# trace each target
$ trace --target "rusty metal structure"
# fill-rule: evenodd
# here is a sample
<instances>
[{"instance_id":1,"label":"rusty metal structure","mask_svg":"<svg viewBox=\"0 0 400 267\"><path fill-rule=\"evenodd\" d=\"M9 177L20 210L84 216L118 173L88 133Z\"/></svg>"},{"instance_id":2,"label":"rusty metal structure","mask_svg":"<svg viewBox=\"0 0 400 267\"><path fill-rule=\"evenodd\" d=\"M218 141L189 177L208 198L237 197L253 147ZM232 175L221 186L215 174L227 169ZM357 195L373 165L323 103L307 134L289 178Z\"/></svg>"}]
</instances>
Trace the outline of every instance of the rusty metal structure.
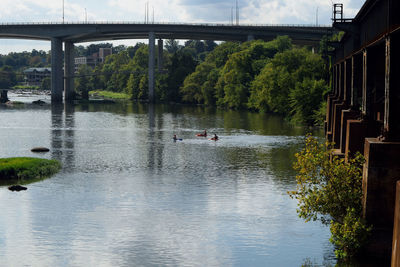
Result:
<instances>
[{"instance_id":1,"label":"rusty metal structure","mask_svg":"<svg viewBox=\"0 0 400 267\"><path fill-rule=\"evenodd\" d=\"M350 19L343 18L343 5L335 4L333 8L333 27L345 33L339 42L333 42L329 44L335 48L332 54L332 90L327 99L327 109L325 129L327 139L335 143L335 153L347 159L357 152L363 153L366 159L363 171L363 216L374 228L367 250L374 255L386 259L390 258L393 243L393 259L400 256L400 244L397 244L396 231L392 230L396 223L400 225L400 218L394 218L395 206L400 204L395 202L396 190L396 181L400 179L400 14L400 0L366 0L359 12L354 18Z\"/></svg>"}]
</instances>

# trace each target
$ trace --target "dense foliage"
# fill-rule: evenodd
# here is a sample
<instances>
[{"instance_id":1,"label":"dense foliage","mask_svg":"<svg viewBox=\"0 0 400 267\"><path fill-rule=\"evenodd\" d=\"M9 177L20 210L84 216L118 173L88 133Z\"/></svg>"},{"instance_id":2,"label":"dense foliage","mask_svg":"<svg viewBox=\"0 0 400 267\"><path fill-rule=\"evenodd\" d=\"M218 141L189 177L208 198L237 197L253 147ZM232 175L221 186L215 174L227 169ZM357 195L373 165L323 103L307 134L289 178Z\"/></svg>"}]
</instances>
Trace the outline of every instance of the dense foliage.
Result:
<instances>
[{"instance_id":1,"label":"dense foliage","mask_svg":"<svg viewBox=\"0 0 400 267\"><path fill-rule=\"evenodd\" d=\"M243 43L225 42L218 44L212 41L188 40L182 45L175 40L165 40L162 60L163 70L156 70L155 81L155 89L156 101L208 105L234 109L249 109L260 112L271 112L281 114L293 122L311 125L321 123L324 111L323 98L328 89L328 69L323 51L327 49L326 40L321 41L321 54L315 54L309 49L295 47L287 36L281 36L270 42L258 40ZM104 63L98 63L94 69L84 66L78 69L75 80L76 94L82 98L87 98L89 90L99 90L130 95L131 100L148 101L148 44L138 43L134 47L118 46L106 43L75 47L75 56L89 56L98 52L100 48L113 48L113 54L108 56ZM0 86L13 86L19 79L8 75L9 71L21 71L22 66L29 67L49 67L50 54L42 51L31 50L33 52L11 53L6 56L0 56L0 66L4 65L0 77ZM42 83L43 88L49 88L49 79ZM156 54L160 50L156 47Z\"/></svg>"},{"instance_id":2,"label":"dense foliage","mask_svg":"<svg viewBox=\"0 0 400 267\"><path fill-rule=\"evenodd\" d=\"M156 73L156 101L194 104L202 104L234 109L251 109L257 111L278 113L285 116L294 122L311 125L320 122L323 98L328 89L326 78L327 69L321 55L312 53L310 49L293 47L291 40L283 35L268 43L260 40L242 43L225 42L218 45L211 41L196 41L190 40L181 45L176 40L167 40L163 54L163 71ZM134 47L129 47L119 53L108 56L105 63L97 66L93 71L96 75L91 76L87 82L88 86L96 90L106 90L114 92L128 94L133 99L146 101L148 97L148 48L146 44L139 43Z\"/></svg>"},{"instance_id":3,"label":"dense foliage","mask_svg":"<svg viewBox=\"0 0 400 267\"><path fill-rule=\"evenodd\" d=\"M60 170L61 166L60 162L56 160L51 160L36 158L20 157L15 158L4 158L0 159L0 180L19 180L21 183L25 180L44 178L52 175L56 173Z\"/></svg>"},{"instance_id":4,"label":"dense foliage","mask_svg":"<svg viewBox=\"0 0 400 267\"><path fill-rule=\"evenodd\" d=\"M296 154L297 160L294 165L294 168L297 172L297 186L296 191L289 192L291 196L298 200L298 210L299 216L307 221L312 220L320 220L325 224L329 224L332 236L330 240L336 247L336 254L338 258L347 258L356 254L365 243L371 228L367 226L365 222L362 218L362 166L364 159L362 155L358 153L354 158L350 159L346 163L343 158L333 156L331 146L327 143L321 145L315 137L308 136L306 140L305 148L300 152Z\"/></svg>"},{"instance_id":5,"label":"dense foliage","mask_svg":"<svg viewBox=\"0 0 400 267\"><path fill-rule=\"evenodd\" d=\"M315 54L305 48L295 48L288 37L279 37L270 42L254 41L241 44L225 43L219 46L205 58L205 61L198 65L195 71L186 78L180 91L184 102L212 105L237 109L248 108L258 111L278 113L290 118L293 122L312 125L320 122L320 112L325 93L329 90L326 80L327 72L324 61L319 54Z\"/></svg>"}]
</instances>

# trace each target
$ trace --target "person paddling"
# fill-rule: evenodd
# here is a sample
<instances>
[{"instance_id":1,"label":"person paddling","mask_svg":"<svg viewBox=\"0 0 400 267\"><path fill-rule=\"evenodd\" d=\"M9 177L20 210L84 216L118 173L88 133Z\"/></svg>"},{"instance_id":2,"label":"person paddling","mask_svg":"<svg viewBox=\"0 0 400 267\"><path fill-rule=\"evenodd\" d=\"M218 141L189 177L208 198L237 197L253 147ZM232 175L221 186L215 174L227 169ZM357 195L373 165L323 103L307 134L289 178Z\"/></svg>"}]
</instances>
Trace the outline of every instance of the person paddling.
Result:
<instances>
[{"instance_id":1,"label":"person paddling","mask_svg":"<svg viewBox=\"0 0 400 267\"><path fill-rule=\"evenodd\" d=\"M196 134L196 136L203 137L207 137L207 133L206 128L203 133Z\"/></svg>"},{"instance_id":2,"label":"person paddling","mask_svg":"<svg viewBox=\"0 0 400 267\"><path fill-rule=\"evenodd\" d=\"M214 137L213 137L209 140L213 140L216 141L220 138L215 134L214 133Z\"/></svg>"},{"instance_id":3,"label":"person paddling","mask_svg":"<svg viewBox=\"0 0 400 267\"><path fill-rule=\"evenodd\" d=\"M181 141L184 139L178 138L177 137L174 133L173 140L175 141L173 142L177 141Z\"/></svg>"}]
</instances>

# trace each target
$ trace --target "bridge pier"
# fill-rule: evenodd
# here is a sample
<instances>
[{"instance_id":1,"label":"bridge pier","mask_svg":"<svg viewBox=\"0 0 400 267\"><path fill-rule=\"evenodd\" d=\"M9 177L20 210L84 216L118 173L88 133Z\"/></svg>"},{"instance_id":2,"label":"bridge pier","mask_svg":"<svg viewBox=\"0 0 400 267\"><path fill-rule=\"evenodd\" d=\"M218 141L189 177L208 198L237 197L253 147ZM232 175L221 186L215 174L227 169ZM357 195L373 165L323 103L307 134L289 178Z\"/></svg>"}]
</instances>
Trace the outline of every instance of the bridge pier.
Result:
<instances>
[{"instance_id":1,"label":"bridge pier","mask_svg":"<svg viewBox=\"0 0 400 267\"><path fill-rule=\"evenodd\" d=\"M333 140L334 117L334 107L338 99L339 94L338 91L338 76L339 78L338 71L338 65L334 65L333 67L332 80L332 94L329 95L327 101L327 117L326 121L327 121L326 133L326 137L329 142L332 142Z\"/></svg>"},{"instance_id":2,"label":"bridge pier","mask_svg":"<svg viewBox=\"0 0 400 267\"><path fill-rule=\"evenodd\" d=\"M160 39L158 41L158 72L160 72L161 73L163 69L163 41L164 40Z\"/></svg>"},{"instance_id":3,"label":"bridge pier","mask_svg":"<svg viewBox=\"0 0 400 267\"><path fill-rule=\"evenodd\" d=\"M352 104L351 106L352 101L353 89L354 91L353 84L353 66L354 58L348 58L344 63L344 105L341 113L340 134L340 154L346 155L345 153L346 143L347 121L350 119L355 119L357 115L357 111L354 111Z\"/></svg>"},{"instance_id":4,"label":"bridge pier","mask_svg":"<svg viewBox=\"0 0 400 267\"><path fill-rule=\"evenodd\" d=\"M148 72L148 77L149 97L149 102L152 103L155 101L155 93L154 95L155 87L155 33L153 32L149 32L149 53Z\"/></svg>"},{"instance_id":5,"label":"bridge pier","mask_svg":"<svg viewBox=\"0 0 400 267\"><path fill-rule=\"evenodd\" d=\"M54 38L54 36L51 40L51 101L55 103L58 102L62 102L63 86L63 82L62 61L63 61L62 54L62 40L59 38Z\"/></svg>"},{"instance_id":6,"label":"bridge pier","mask_svg":"<svg viewBox=\"0 0 400 267\"><path fill-rule=\"evenodd\" d=\"M74 62L74 44L71 42L66 41L68 42L65 42L64 61L64 97L65 102L69 102L73 101L74 97L74 77L73 77L75 69Z\"/></svg>"},{"instance_id":7,"label":"bridge pier","mask_svg":"<svg viewBox=\"0 0 400 267\"><path fill-rule=\"evenodd\" d=\"M336 101L333 101L333 117L332 121L333 125L332 130L332 140L334 143L334 149L337 149L336 152L340 154L338 149L341 149L340 148L340 143L341 121L341 117L342 111L345 107L344 100L345 90L344 85L345 87L345 64L346 63L342 62L338 65L338 74L337 76L338 80L336 85L337 87L337 97Z\"/></svg>"},{"instance_id":8,"label":"bridge pier","mask_svg":"<svg viewBox=\"0 0 400 267\"><path fill-rule=\"evenodd\" d=\"M364 155L366 159L363 172L363 214L368 223L372 224L374 228L371 235L371 241L368 250L372 251L376 254L386 258L390 257L395 223L400 218L395 218L396 183L400 176L400 166L399 162L400 154L400 129L399 122L400 116L399 109L400 89L399 91L400 79L398 75L400 68L400 52L393 47L398 48L400 43L400 33L395 33L392 37L388 37L380 44L368 51L371 56L371 64L367 64L369 68L368 77L375 77L368 82L369 91L371 95L364 103L369 100L370 110L366 110L370 119L378 122L375 130L382 129L381 134L378 138L365 138ZM368 91L363 93L368 95Z\"/></svg>"},{"instance_id":9,"label":"bridge pier","mask_svg":"<svg viewBox=\"0 0 400 267\"><path fill-rule=\"evenodd\" d=\"M5 103L9 101L8 96L7 90L0 90L0 103Z\"/></svg>"}]
</instances>

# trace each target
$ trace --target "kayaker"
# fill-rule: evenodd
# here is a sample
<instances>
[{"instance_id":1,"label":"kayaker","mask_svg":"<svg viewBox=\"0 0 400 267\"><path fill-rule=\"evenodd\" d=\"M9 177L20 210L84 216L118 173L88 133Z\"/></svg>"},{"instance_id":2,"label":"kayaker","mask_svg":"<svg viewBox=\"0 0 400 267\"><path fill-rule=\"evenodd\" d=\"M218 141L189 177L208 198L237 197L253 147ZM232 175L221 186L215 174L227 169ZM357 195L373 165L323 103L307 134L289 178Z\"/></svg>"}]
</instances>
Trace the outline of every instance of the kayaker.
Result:
<instances>
[{"instance_id":1,"label":"kayaker","mask_svg":"<svg viewBox=\"0 0 400 267\"><path fill-rule=\"evenodd\" d=\"M173 138L174 142L179 141L183 141L183 139L181 138L176 138L178 137L174 134Z\"/></svg>"},{"instance_id":2,"label":"kayaker","mask_svg":"<svg viewBox=\"0 0 400 267\"><path fill-rule=\"evenodd\" d=\"M207 137L207 133L206 128L203 133L199 133L195 135L197 136L202 137Z\"/></svg>"},{"instance_id":3,"label":"kayaker","mask_svg":"<svg viewBox=\"0 0 400 267\"><path fill-rule=\"evenodd\" d=\"M217 135L215 133L213 138L210 139L216 141L219 139Z\"/></svg>"}]
</instances>

